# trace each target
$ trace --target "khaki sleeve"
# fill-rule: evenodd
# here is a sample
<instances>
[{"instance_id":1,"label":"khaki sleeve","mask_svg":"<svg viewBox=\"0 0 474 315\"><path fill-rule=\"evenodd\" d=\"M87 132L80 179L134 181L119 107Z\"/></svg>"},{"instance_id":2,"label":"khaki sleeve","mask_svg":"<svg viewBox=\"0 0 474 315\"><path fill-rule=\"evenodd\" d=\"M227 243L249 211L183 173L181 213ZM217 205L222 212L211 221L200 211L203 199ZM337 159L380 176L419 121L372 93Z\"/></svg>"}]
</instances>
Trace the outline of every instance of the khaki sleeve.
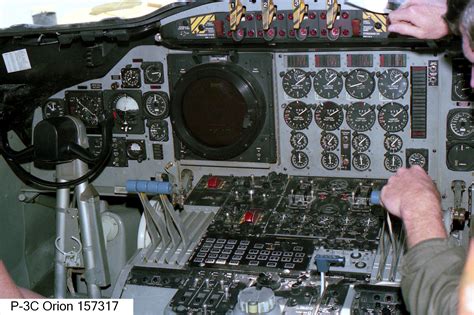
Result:
<instances>
[{"instance_id":1,"label":"khaki sleeve","mask_svg":"<svg viewBox=\"0 0 474 315\"><path fill-rule=\"evenodd\" d=\"M450 244L447 239L432 239L419 243L408 251L404 258L402 269L402 292L407 308L412 315L427 314L456 314L458 301L458 292L460 280L466 256L466 252L464 248Z\"/></svg>"}]
</instances>

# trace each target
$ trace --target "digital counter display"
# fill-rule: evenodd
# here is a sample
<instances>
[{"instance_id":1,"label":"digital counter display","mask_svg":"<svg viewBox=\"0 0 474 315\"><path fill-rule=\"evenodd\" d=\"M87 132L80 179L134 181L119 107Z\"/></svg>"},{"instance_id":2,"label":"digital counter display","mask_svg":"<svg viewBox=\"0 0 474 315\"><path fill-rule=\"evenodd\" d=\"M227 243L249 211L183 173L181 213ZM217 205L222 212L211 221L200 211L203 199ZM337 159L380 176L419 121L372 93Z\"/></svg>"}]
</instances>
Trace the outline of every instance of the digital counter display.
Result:
<instances>
[{"instance_id":1,"label":"digital counter display","mask_svg":"<svg viewBox=\"0 0 474 315\"><path fill-rule=\"evenodd\" d=\"M318 67L339 67L341 66L341 62L340 57L339 55L316 55L315 58L315 66Z\"/></svg>"},{"instance_id":2,"label":"digital counter display","mask_svg":"<svg viewBox=\"0 0 474 315\"><path fill-rule=\"evenodd\" d=\"M290 68L305 68L309 67L309 59L307 55L291 55L287 56L287 66Z\"/></svg>"},{"instance_id":3,"label":"digital counter display","mask_svg":"<svg viewBox=\"0 0 474 315\"><path fill-rule=\"evenodd\" d=\"M348 54L347 57L347 66L350 67L373 67L373 56L368 54Z\"/></svg>"}]
</instances>

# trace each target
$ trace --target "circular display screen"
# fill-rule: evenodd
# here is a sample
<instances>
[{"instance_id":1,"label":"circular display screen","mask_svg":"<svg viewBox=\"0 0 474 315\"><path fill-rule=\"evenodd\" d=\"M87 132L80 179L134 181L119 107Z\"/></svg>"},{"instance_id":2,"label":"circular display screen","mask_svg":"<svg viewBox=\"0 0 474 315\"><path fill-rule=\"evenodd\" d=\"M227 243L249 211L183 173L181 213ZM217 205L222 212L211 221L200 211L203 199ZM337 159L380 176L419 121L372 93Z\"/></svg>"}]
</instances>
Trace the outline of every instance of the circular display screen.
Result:
<instances>
[{"instance_id":1,"label":"circular display screen","mask_svg":"<svg viewBox=\"0 0 474 315\"><path fill-rule=\"evenodd\" d=\"M188 87L183 97L182 107L185 126L196 140L207 146L217 148L227 146L238 142L242 135L246 126L245 115L247 112L247 105L243 97L232 83L220 78L216 78L208 77L192 82Z\"/></svg>"}]
</instances>

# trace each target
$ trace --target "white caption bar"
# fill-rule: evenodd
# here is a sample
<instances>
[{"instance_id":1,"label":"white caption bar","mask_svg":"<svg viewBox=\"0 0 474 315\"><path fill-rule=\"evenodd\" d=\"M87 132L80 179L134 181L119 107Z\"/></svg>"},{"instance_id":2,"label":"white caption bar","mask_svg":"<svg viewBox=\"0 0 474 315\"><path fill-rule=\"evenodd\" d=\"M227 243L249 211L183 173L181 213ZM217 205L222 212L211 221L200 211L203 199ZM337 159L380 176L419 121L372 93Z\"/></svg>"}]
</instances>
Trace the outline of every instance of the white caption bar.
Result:
<instances>
[{"instance_id":1,"label":"white caption bar","mask_svg":"<svg viewBox=\"0 0 474 315\"><path fill-rule=\"evenodd\" d=\"M79 315L133 315L133 299L19 299L15 300L11 299L0 299L0 315L24 315L28 314L43 315L53 315L58 314Z\"/></svg>"}]
</instances>

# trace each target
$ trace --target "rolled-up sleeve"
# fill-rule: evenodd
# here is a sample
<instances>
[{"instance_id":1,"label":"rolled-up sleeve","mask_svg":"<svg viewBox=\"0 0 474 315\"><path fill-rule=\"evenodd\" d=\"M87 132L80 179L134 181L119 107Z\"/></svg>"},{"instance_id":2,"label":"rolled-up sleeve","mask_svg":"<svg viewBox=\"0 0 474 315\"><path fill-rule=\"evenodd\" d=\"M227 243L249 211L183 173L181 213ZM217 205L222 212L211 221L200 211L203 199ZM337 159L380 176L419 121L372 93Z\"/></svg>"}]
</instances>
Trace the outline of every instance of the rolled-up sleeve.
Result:
<instances>
[{"instance_id":1,"label":"rolled-up sleeve","mask_svg":"<svg viewBox=\"0 0 474 315\"><path fill-rule=\"evenodd\" d=\"M466 252L464 248L450 244L448 240L444 239L431 239L418 244L409 250L404 257L402 269L402 292L407 308L412 315L425 314L456 314L457 309L459 284L466 257Z\"/></svg>"}]
</instances>

